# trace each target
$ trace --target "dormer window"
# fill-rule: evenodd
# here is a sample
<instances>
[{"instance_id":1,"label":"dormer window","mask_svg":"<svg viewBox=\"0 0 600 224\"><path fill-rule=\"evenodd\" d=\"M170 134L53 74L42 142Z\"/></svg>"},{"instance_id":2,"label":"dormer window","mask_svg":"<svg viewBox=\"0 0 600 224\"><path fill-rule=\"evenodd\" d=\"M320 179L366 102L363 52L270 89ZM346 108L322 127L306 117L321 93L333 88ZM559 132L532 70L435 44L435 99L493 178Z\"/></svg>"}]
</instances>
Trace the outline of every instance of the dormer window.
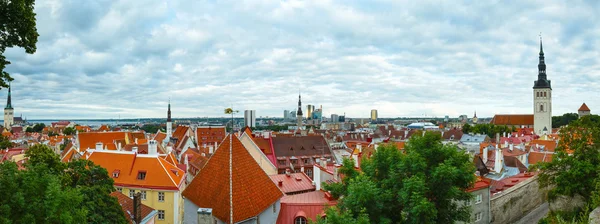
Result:
<instances>
[{"instance_id":1,"label":"dormer window","mask_svg":"<svg viewBox=\"0 0 600 224\"><path fill-rule=\"evenodd\" d=\"M112 174L113 179L114 178L118 178L120 173L120 170L116 169L118 170L114 170Z\"/></svg>"},{"instance_id":2,"label":"dormer window","mask_svg":"<svg viewBox=\"0 0 600 224\"><path fill-rule=\"evenodd\" d=\"M172 171L177 177L178 175L178 171L175 169L171 169L171 173Z\"/></svg>"},{"instance_id":3,"label":"dormer window","mask_svg":"<svg viewBox=\"0 0 600 224\"><path fill-rule=\"evenodd\" d=\"M145 180L146 174L147 174L146 171L139 171L137 175L137 179L140 180Z\"/></svg>"}]
</instances>

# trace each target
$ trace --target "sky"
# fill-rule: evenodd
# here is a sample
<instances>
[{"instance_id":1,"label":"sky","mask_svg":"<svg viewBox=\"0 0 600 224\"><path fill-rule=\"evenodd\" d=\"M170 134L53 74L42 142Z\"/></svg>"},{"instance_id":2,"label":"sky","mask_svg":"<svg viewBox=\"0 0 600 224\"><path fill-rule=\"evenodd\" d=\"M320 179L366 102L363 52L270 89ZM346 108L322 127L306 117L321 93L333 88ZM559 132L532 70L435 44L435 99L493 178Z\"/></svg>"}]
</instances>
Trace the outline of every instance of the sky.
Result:
<instances>
[{"instance_id":1,"label":"sky","mask_svg":"<svg viewBox=\"0 0 600 224\"><path fill-rule=\"evenodd\" d=\"M5 68L13 77L12 100L15 113L31 119L53 119L166 117L167 105L170 99L173 117L221 117L226 106L239 110L255 109L258 116L283 117L283 110L296 110L299 91L305 111L307 104L323 106L324 116L344 113L349 117L368 117L371 109L377 109L380 117L435 117L467 115L471 117L476 110L478 117L491 117L495 114L533 114L533 83L537 76L540 32L543 39L548 78L553 82L553 115L575 112L584 101L594 113L600 109L600 43L599 2L595 1L409 1L332 1L328 0L298 1L238 0L234 1L196 0L37 0L35 8L39 37L36 54L30 55L18 48L8 49L5 55L12 63ZM6 89L2 89L1 98L6 99Z\"/></svg>"}]
</instances>

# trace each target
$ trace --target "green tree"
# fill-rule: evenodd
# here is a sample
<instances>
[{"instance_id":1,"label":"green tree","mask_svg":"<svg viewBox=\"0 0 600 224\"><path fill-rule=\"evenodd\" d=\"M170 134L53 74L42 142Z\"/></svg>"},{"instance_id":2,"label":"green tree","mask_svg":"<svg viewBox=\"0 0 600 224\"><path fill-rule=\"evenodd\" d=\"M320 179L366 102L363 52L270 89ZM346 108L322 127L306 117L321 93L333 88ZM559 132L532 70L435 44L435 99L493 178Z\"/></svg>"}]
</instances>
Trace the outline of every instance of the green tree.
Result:
<instances>
[{"instance_id":1,"label":"green tree","mask_svg":"<svg viewBox=\"0 0 600 224\"><path fill-rule=\"evenodd\" d=\"M8 137L1 135L0 136L0 149L5 149L10 148L14 145L13 144L10 140L9 137Z\"/></svg>"},{"instance_id":2,"label":"green tree","mask_svg":"<svg viewBox=\"0 0 600 224\"><path fill-rule=\"evenodd\" d=\"M37 33L34 9L34 0L2 0L0 3L0 87L8 87L8 83L14 79L4 70L10 63L3 54L7 48L18 47L24 48L26 53L33 54L36 50L36 45L39 34Z\"/></svg>"},{"instance_id":3,"label":"green tree","mask_svg":"<svg viewBox=\"0 0 600 224\"><path fill-rule=\"evenodd\" d=\"M75 128L71 127L68 127L64 129L63 132L64 135L72 135L76 133L76 132Z\"/></svg>"},{"instance_id":4,"label":"green tree","mask_svg":"<svg viewBox=\"0 0 600 224\"><path fill-rule=\"evenodd\" d=\"M363 159L361 166L362 173L358 173L353 169L340 169L339 173L347 175L341 184L326 184L325 189L332 192L332 195L341 196L337 208L328 210L326 223L355 223L367 216L370 223L452 223L456 221L468 221L470 217L470 207L459 206L462 202L470 199L471 195L465 191L475 183L475 168L468 155L464 154L454 146L441 144L441 134L428 132L423 136L414 134L403 151L398 150L395 145L384 145L379 147L372 157ZM330 213L335 217L345 217L343 222L329 219ZM348 166L349 162L344 160L344 167ZM351 217L352 221L348 221L347 217Z\"/></svg>"},{"instance_id":5,"label":"green tree","mask_svg":"<svg viewBox=\"0 0 600 224\"><path fill-rule=\"evenodd\" d=\"M560 195L571 196L578 194L587 199L591 198L595 188L600 182L600 121L592 116L585 116L578 120L572 122L566 127L561 128L560 133L560 143L556 150L556 154L551 162L545 162L539 163L532 167L533 170L540 170L539 177L540 187L554 186L548 191L548 196L551 200Z\"/></svg>"},{"instance_id":6,"label":"green tree","mask_svg":"<svg viewBox=\"0 0 600 224\"><path fill-rule=\"evenodd\" d=\"M34 132L33 128L31 127L27 127L25 131L25 132L30 133Z\"/></svg>"},{"instance_id":7,"label":"green tree","mask_svg":"<svg viewBox=\"0 0 600 224\"><path fill-rule=\"evenodd\" d=\"M37 123L39 124L35 124L32 129L33 129L33 132L36 132L41 133L45 127L46 127L44 123Z\"/></svg>"},{"instance_id":8,"label":"green tree","mask_svg":"<svg viewBox=\"0 0 600 224\"><path fill-rule=\"evenodd\" d=\"M144 132L149 133L156 133L162 128L158 125L152 124L146 124L141 128Z\"/></svg>"},{"instance_id":9,"label":"green tree","mask_svg":"<svg viewBox=\"0 0 600 224\"><path fill-rule=\"evenodd\" d=\"M68 163L62 163L57 155L46 145L36 145L26 151L26 156L28 160L25 164L26 170L18 170L16 164L12 162L0 164L0 192L7 197L0 197L0 223L126 223L125 217L117 200L109 195L114 189L112 180L105 169L86 160L78 160Z\"/></svg>"},{"instance_id":10,"label":"green tree","mask_svg":"<svg viewBox=\"0 0 600 224\"><path fill-rule=\"evenodd\" d=\"M579 119L579 115L576 113L566 113L560 116L553 116L552 119L552 127L554 128L558 128L567 125L571 122L575 120Z\"/></svg>"},{"instance_id":11,"label":"green tree","mask_svg":"<svg viewBox=\"0 0 600 224\"><path fill-rule=\"evenodd\" d=\"M462 129L463 133L469 133L473 132L472 126L469 124L467 123L463 125Z\"/></svg>"}]
</instances>

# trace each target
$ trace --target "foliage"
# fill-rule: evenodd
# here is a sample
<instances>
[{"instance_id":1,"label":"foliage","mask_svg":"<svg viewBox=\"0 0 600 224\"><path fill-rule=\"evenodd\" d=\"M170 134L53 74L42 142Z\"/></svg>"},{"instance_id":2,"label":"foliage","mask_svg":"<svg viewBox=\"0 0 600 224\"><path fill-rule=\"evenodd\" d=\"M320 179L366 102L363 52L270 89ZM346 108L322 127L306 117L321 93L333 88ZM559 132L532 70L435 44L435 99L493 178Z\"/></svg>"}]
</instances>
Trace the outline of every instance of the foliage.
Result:
<instances>
[{"instance_id":1,"label":"foliage","mask_svg":"<svg viewBox=\"0 0 600 224\"><path fill-rule=\"evenodd\" d=\"M271 125L267 126L258 126L253 129L256 130L268 130L278 132L286 130L288 130L288 126L286 125Z\"/></svg>"},{"instance_id":2,"label":"foliage","mask_svg":"<svg viewBox=\"0 0 600 224\"><path fill-rule=\"evenodd\" d=\"M52 131L51 130L48 134L48 136L52 137L53 136L58 136L59 134Z\"/></svg>"},{"instance_id":3,"label":"foliage","mask_svg":"<svg viewBox=\"0 0 600 224\"><path fill-rule=\"evenodd\" d=\"M14 145L13 144L10 140L10 138L2 135L0 135L0 149L5 149L10 148Z\"/></svg>"},{"instance_id":4,"label":"foliage","mask_svg":"<svg viewBox=\"0 0 600 224\"><path fill-rule=\"evenodd\" d=\"M46 126L44 123L37 123L39 124L35 124L32 129L33 129L33 132L41 133Z\"/></svg>"},{"instance_id":5,"label":"foliage","mask_svg":"<svg viewBox=\"0 0 600 224\"><path fill-rule=\"evenodd\" d=\"M554 186L548 191L548 196L551 200L560 195L571 196L578 194L582 196L589 201L595 188L600 182L600 124L590 116L585 116L578 120L574 121L569 125L561 129L559 134L561 139L556 151L554 158L551 162L545 162L539 163L532 167L533 170L540 170L539 177L540 187Z\"/></svg>"},{"instance_id":6,"label":"foliage","mask_svg":"<svg viewBox=\"0 0 600 224\"><path fill-rule=\"evenodd\" d=\"M146 124L140 129L147 133L156 133L161 129L160 125L152 124Z\"/></svg>"},{"instance_id":7,"label":"foliage","mask_svg":"<svg viewBox=\"0 0 600 224\"><path fill-rule=\"evenodd\" d=\"M39 34L37 33L34 9L34 0L12 0L8 1L4 0L0 2L0 87L8 87L8 83L14 79L4 70L10 63L3 54L7 48L18 47L24 48L26 53L33 54L36 50L36 45Z\"/></svg>"},{"instance_id":8,"label":"foliage","mask_svg":"<svg viewBox=\"0 0 600 224\"><path fill-rule=\"evenodd\" d=\"M33 128L31 127L27 127L25 131L25 132L30 133L34 132Z\"/></svg>"},{"instance_id":9,"label":"foliage","mask_svg":"<svg viewBox=\"0 0 600 224\"><path fill-rule=\"evenodd\" d=\"M552 119L552 128L558 128L567 125L571 122L578 119L579 117L580 116L576 113L566 113L560 116L553 116Z\"/></svg>"},{"instance_id":10,"label":"foliage","mask_svg":"<svg viewBox=\"0 0 600 224\"><path fill-rule=\"evenodd\" d=\"M71 127L68 127L64 129L63 132L64 135L72 135L76 133L76 132L75 128Z\"/></svg>"},{"instance_id":11,"label":"foliage","mask_svg":"<svg viewBox=\"0 0 600 224\"><path fill-rule=\"evenodd\" d=\"M71 141L67 139L65 139L63 143L64 144L61 144L59 149L61 153L62 152L66 149L66 147Z\"/></svg>"},{"instance_id":12,"label":"foliage","mask_svg":"<svg viewBox=\"0 0 600 224\"><path fill-rule=\"evenodd\" d=\"M423 136L414 135L407 144L404 152L400 151L393 144L379 146L376 152L369 158L362 159L360 174L353 168L351 160L345 160L339 172L345 176L341 183L325 184L325 189L331 192L333 196L341 196L336 209L328 210L326 223L355 223L367 217L369 223L452 223L456 221L468 221L470 217L470 211L469 207L460 206L462 202L470 199L471 195L465 190L474 184L475 178L474 174L475 168L468 156L453 146L441 144L441 137L439 133L427 133ZM340 222L329 217L340 217Z\"/></svg>"},{"instance_id":13,"label":"foliage","mask_svg":"<svg viewBox=\"0 0 600 224\"><path fill-rule=\"evenodd\" d=\"M60 162L58 155L45 145L36 145L26 151L26 156L29 160L25 164L25 170L18 170L15 162L7 162L0 164L0 194L7 197L0 197L0 223L127 223L117 199L109 195L113 188L113 182L105 169L86 160L78 160L68 163Z\"/></svg>"},{"instance_id":14,"label":"foliage","mask_svg":"<svg viewBox=\"0 0 600 224\"><path fill-rule=\"evenodd\" d=\"M491 138L495 138L496 133L502 134L503 133L511 133L516 131L516 127L510 127L502 125L486 124L477 124L473 126L469 124L465 124L462 129L463 133L482 133L487 135Z\"/></svg>"}]
</instances>

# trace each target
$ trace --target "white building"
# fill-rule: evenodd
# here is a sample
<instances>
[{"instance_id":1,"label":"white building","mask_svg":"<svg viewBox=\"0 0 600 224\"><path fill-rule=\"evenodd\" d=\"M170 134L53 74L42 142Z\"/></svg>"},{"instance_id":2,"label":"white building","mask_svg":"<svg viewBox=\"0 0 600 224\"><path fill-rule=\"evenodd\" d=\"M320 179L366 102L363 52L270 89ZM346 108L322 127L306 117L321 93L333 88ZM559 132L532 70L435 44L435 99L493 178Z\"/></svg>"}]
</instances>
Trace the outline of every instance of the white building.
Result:
<instances>
[{"instance_id":1,"label":"white building","mask_svg":"<svg viewBox=\"0 0 600 224\"><path fill-rule=\"evenodd\" d=\"M251 128L255 128L256 126L256 111L254 110L245 110L244 115L244 121L245 125Z\"/></svg>"},{"instance_id":2,"label":"white building","mask_svg":"<svg viewBox=\"0 0 600 224\"><path fill-rule=\"evenodd\" d=\"M551 81L547 79L546 68L544 54L541 39L540 40L540 48L538 70L538 79L534 83L533 91L534 103L534 132L539 135L547 134L552 132L552 100L551 96L552 90L551 85Z\"/></svg>"}]
</instances>

